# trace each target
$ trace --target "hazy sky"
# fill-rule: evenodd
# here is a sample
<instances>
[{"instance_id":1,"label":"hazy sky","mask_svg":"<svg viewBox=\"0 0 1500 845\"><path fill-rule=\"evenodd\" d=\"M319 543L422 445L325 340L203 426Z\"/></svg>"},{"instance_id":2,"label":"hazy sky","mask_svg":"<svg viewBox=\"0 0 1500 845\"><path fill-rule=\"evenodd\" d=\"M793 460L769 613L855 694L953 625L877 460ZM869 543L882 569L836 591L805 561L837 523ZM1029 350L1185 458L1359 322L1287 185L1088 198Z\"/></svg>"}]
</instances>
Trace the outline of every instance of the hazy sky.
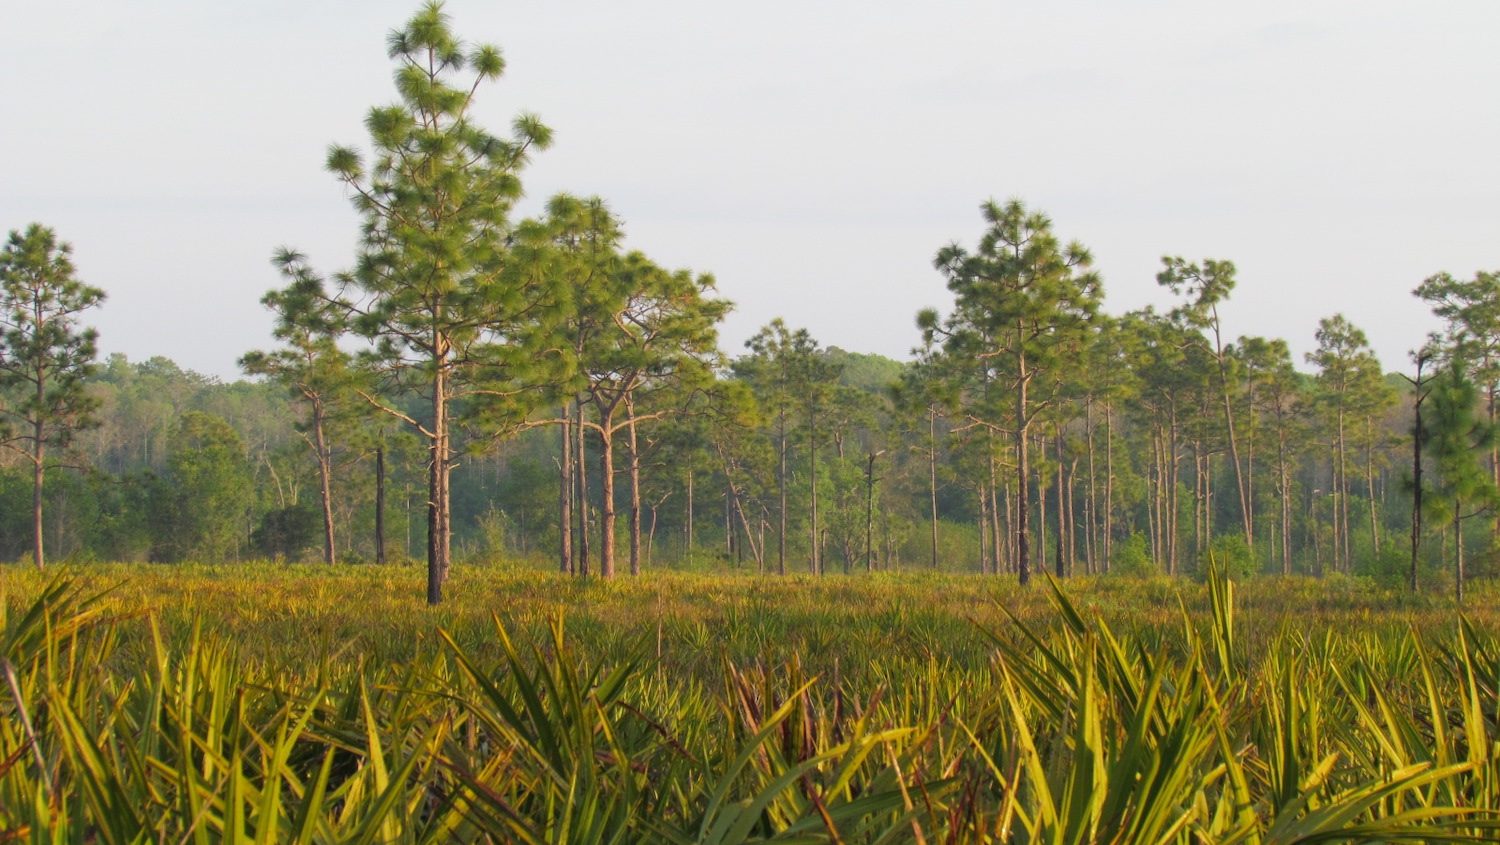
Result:
<instances>
[{"instance_id":1,"label":"hazy sky","mask_svg":"<svg viewBox=\"0 0 1500 845\"><path fill-rule=\"evenodd\" d=\"M723 347L736 354L755 328L779 314L827 344L903 357L915 343L914 312L948 300L930 257L945 242L977 237L979 201L1016 196L1053 216L1058 233L1093 248L1113 312L1168 301L1153 280L1161 254L1234 259L1241 283L1225 313L1230 331L1287 337L1301 362L1319 318L1340 311L1366 330L1386 366L1397 368L1434 323L1409 290L1432 272L1500 267L1500 1L1199 3L1168 0L1129 2L515 2L452 0L447 8L463 38L500 44L508 74L482 94L483 122L500 130L517 110L536 111L555 131L555 144L525 175L529 210L556 191L603 195L626 222L630 245L669 265L712 271L737 307L724 328ZM203 372L232 377L239 354L268 342L269 321L257 298L279 281L267 260L278 245L298 246L327 271L348 265L357 223L340 187L321 167L330 142L363 144L366 109L394 99L383 36L416 9L414 1L91 2L0 0L0 231L42 220L74 244L81 275L111 295L97 319L105 352L167 356Z\"/></svg>"}]
</instances>

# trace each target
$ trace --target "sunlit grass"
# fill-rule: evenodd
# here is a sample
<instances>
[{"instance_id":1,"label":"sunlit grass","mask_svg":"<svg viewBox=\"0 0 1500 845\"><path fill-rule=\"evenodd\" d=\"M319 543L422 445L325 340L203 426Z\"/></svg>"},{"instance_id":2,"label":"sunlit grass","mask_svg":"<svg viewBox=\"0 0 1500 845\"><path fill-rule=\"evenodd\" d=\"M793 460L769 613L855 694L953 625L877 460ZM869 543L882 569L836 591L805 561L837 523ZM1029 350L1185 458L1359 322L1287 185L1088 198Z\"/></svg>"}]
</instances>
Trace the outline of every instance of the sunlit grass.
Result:
<instances>
[{"instance_id":1,"label":"sunlit grass","mask_svg":"<svg viewBox=\"0 0 1500 845\"><path fill-rule=\"evenodd\" d=\"M3 647L17 687L0 689L0 829L29 841L355 841L638 842L1307 841L1457 834L1492 838L1489 811L1500 809L1497 623L1493 589L1477 590L1464 615L1438 595L1410 597L1351 580L1256 580L1213 588L1184 581L1076 580L1057 595L1044 583L1022 590L1005 579L902 573L826 578L669 573L585 583L522 565L459 568L439 609L425 607L418 568L260 565L211 567L89 566L58 576L14 567L1 570L6 610Z\"/></svg>"}]
</instances>

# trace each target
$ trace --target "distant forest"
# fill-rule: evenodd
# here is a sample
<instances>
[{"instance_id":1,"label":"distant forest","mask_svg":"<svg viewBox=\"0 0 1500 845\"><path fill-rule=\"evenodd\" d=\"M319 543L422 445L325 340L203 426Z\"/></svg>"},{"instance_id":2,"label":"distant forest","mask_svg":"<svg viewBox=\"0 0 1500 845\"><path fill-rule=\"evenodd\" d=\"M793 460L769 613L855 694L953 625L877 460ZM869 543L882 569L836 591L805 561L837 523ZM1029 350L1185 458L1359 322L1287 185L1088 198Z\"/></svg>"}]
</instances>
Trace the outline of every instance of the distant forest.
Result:
<instances>
[{"instance_id":1,"label":"distant forest","mask_svg":"<svg viewBox=\"0 0 1500 845\"><path fill-rule=\"evenodd\" d=\"M495 135L471 119L475 95L504 71L498 49L460 43L435 3L390 37L397 101L369 111L367 147L331 147L326 167L361 217L361 245L347 269L323 273L292 248L275 254L285 284L262 300L276 316L275 338L240 361L250 380L223 383L160 360L97 359L87 315L106 295L75 277L66 242L40 223L11 233L0 262L0 558L85 561L426 561L429 601L438 601L452 561L527 558L568 573L608 576L662 566L824 573L921 567L1003 574L1199 573L1211 558L1240 573L1353 574L1410 583L1490 575L1500 534L1496 393L1500 386L1500 273L1415 280L1417 297L1445 323L1401 373L1384 373L1361 330L1337 314L1320 322L1314 352L1297 362L1279 338L1224 336L1220 316L1234 307L1232 262L1165 257L1157 281L1176 295L1173 308L1108 315L1090 251L1055 234L1053 220L1017 201L983 203L976 239L934 245L933 264L953 295L950 309L915 314L910 363L833 348L778 319L729 356L720 351L717 326L730 308L707 274L666 268L623 246L622 223L600 198L556 196L531 220L514 215L526 163L550 145L551 131L531 114Z\"/></svg>"}]
</instances>

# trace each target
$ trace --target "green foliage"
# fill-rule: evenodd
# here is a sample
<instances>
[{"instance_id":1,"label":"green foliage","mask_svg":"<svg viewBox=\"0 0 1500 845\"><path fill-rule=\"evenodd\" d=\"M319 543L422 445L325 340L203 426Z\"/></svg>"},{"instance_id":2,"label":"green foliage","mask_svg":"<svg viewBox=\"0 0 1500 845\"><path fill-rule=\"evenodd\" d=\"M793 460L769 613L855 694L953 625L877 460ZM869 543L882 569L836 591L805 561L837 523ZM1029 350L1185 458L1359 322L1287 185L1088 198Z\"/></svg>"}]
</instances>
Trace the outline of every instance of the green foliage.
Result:
<instances>
[{"instance_id":1,"label":"green foliage","mask_svg":"<svg viewBox=\"0 0 1500 845\"><path fill-rule=\"evenodd\" d=\"M24 441L33 457L48 447L67 447L79 429L92 425L97 402L85 389L87 379L95 372L97 332L79 325L80 314L103 303L105 292L77 280L69 245L59 241L52 229L33 223L23 231L11 231L0 253L0 392L10 392L9 401L0 404L0 435Z\"/></svg>"},{"instance_id":2,"label":"green foliage","mask_svg":"<svg viewBox=\"0 0 1500 845\"><path fill-rule=\"evenodd\" d=\"M319 526L319 516L315 511L303 505L293 505L288 507L271 510L262 515L259 524L251 534L250 541L256 552L265 558L280 560L298 560L304 551L316 543Z\"/></svg>"},{"instance_id":3,"label":"green foliage","mask_svg":"<svg viewBox=\"0 0 1500 845\"><path fill-rule=\"evenodd\" d=\"M240 437L222 418L192 410L181 417L173 432L166 476L156 483L151 502L153 531L157 544L152 553L154 559L169 561L197 560L218 561L233 558L248 534L247 522L252 501L251 474Z\"/></svg>"},{"instance_id":4,"label":"green foliage","mask_svg":"<svg viewBox=\"0 0 1500 845\"><path fill-rule=\"evenodd\" d=\"M1110 571L1115 574L1140 577L1160 574L1161 569L1152 558L1146 537L1137 532L1114 544Z\"/></svg>"},{"instance_id":5,"label":"green foliage","mask_svg":"<svg viewBox=\"0 0 1500 845\"><path fill-rule=\"evenodd\" d=\"M1221 534L1213 539L1199 562L1202 572L1208 573L1210 560L1229 577L1240 578L1251 577L1258 574L1259 568L1254 556L1240 534Z\"/></svg>"}]
</instances>

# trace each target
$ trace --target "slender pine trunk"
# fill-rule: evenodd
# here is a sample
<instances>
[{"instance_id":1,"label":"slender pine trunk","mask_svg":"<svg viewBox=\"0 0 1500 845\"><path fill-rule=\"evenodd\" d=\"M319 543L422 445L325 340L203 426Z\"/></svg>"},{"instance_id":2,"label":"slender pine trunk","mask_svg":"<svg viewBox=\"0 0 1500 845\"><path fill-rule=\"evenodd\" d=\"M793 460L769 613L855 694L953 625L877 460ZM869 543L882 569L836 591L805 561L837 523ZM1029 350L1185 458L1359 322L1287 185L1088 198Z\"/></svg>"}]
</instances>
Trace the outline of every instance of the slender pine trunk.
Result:
<instances>
[{"instance_id":1,"label":"slender pine trunk","mask_svg":"<svg viewBox=\"0 0 1500 845\"><path fill-rule=\"evenodd\" d=\"M573 508L574 486L572 475L573 462L572 425L568 408L565 404L559 411L561 421L560 432L561 432L559 465L559 568L561 573L571 575L576 570L573 555Z\"/></svg>"},{"instance_id":2,"label":"slender pine trunk","mask_svg":"<svg viewBox=\"0 0 1500 845\"><path fill-rule=\"evenodd\" d=\"M600 408L599 413L599 428L600 452L599 457L600 487L600 528L601 532L600 551L600 576L608 580L615 575L616 552L615 532L617 517L615 497L614 444L613 411Z\"/></svg>"},{"instance_id":3,"label":"slender pine trunk","mask_svg":"<svg viewBox=\"0 0 1500 845\"><path fill-rule=\"evenodd\" d=\"M330 565L334 564L336 555L333 506L331 490L332 460L331 453L326 440L324 414L321 401L313 400L313 422L314 444L318 462L320 503L322 513L324 554L323 562Z\"/></svg>"},{"instance_id":4,"label":"slender pine trunk","mask_svg":"<svg viewBox=\"0 0 1500 845\"><path fill-rule=\"evenodd\" d=\"M575 508L577 519L578 534L576 543L577 571L581 577L588 577L590 573L590 544L589 504L587 478L585 412L582 401L576 401L575 406L574 443Z\"/></svg>"},{"instance_id":5,"label":"slender pine trunk","mask_svg":"<svg viewBox=\"0 0 1500 845\"><path fill-rule=\"evenodd\" d=\"M636 422L633 407L628 407L627 411L630 415L628 430L630 488L630 575L636 576L640 575L642 530L641 521L641 496L639 447Z\"/></svg>"},{"instance_id":6,"label":"slender pine trunk","mask_svg":"<svg viewBox=\"0 0 1500 845\"><path fill-rule=\"evenodd\" d=\"M450 488L449 484L450 466L446 338L439 337L434 345L438 349L433 377L432 412L433 417L429 469L427 602L432 606L442 602L442 587L447 579L451 558Z\"/></svg>"},{"instance_id":7,"label":"slender pine trunk","mask_svg":"<svg viewBox=\"0 0 1500 845\"><path fill-rule=\"evenodd\" d=\"M929 463L930 542L931 560L931 568L935 570L939 568L938 506L936 460L936 405L929 405L929 447L928 451Z\"/></svg>"},{"instance_id":8,"label":"slender pine trunk","mask_svg":"<svg viewBox=\"0 0 1500 845\"><path fill-rule=\"evenodd\" d=\"M383 444L376 447L375 460L375 511L374 540L376 563L384 565L387 561L385 539L385 492L386 480L384 450Z\"/></svg>"}]
</instances>

